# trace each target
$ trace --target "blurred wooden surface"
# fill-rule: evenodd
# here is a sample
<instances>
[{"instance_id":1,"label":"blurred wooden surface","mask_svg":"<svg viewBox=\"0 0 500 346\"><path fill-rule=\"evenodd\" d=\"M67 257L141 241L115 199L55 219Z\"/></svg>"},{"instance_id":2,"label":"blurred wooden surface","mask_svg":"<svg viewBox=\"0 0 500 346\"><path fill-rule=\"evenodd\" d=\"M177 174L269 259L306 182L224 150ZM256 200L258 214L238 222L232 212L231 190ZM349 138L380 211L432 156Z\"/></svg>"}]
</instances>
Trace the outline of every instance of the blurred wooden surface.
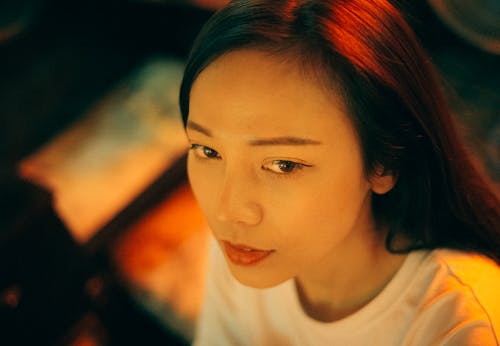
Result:
<instances>
[{"instance_id":1,"label":"blurred wooden surface","mask_svg":"<svg viewBox=\"0 0 500 346\"><path fill-rule=\"evenodd\" d=\"M55 208L75 239L81 243L86 242L121 210L128 204L158 176L182 156L188 147L177 105L177 94L182 74L183 64L177 59L161 56L146 60L128 76L119 82L116 87L90 108L77 122L21 162L20 166L23 177L51 191L54 197Z\"/></svg>"},{"instance_id":2,"label":"blurred wooden surface","mask_svg":"<svg viewBox=\"0 0 500 346\"><path fill-rule=\"evenodd\" d=\"M201 307L208 247L209 229L188 185L182 185L169 198L150 211L140 220L124 233L118 241L114 251L114 257L117 268L138 299L142 302L171 328L191 339L195 322Z\"/></svg>"}]
</instances>

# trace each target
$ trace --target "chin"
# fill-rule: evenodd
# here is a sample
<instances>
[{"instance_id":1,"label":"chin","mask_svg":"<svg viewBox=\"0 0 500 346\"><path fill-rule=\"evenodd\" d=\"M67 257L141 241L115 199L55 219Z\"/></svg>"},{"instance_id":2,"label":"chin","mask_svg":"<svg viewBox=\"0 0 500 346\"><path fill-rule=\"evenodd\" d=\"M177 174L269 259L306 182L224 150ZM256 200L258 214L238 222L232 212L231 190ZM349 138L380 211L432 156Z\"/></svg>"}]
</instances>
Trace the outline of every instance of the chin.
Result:
<instances>
[{"instance_id":1,"label":"chin","mask_svg":"<svg viewBox=\"0 0 500 346\"><path fill-rule=\"evenodd\" d=\"M291 278L286 277L284 278L272 273L266 273L263 271L256 268L243 267L234 265L229 263L230 272L235 279L240 283L245 286L258 289L265 289L274 287L286 281Z\"/></svg>"}]
</instances>

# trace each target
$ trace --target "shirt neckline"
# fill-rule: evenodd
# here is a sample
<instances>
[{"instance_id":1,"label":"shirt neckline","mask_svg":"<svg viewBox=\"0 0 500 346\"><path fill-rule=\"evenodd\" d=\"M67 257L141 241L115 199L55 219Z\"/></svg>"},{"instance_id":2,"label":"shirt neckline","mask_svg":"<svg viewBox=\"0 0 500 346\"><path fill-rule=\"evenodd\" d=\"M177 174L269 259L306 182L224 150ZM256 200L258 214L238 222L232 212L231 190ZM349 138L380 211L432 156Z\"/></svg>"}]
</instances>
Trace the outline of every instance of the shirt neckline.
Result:
<instances>
[{"instance_id":1,"label":"shirt neckline","mask_svg":"<svg viewBox=\"0 0 500 346\"><path fill-rule=\"evenodd\" d=\"M387 312L392 307L397 306L399 299L405 295L406 290L410 288L418 267L430 251L421 250L410 252L394 276L380 293L366 305L354 313L342 319L332 322L321 322L310 317L303 311L293 279L287 281L287 293L292 303L291 305L292 313L300 319L304 326L317 332L326 331L329 333L335 333L339 336L344 332L351 334L353 330L359 330L366 327L380 319L380 315Z\"/></svg>"}]
</instances>

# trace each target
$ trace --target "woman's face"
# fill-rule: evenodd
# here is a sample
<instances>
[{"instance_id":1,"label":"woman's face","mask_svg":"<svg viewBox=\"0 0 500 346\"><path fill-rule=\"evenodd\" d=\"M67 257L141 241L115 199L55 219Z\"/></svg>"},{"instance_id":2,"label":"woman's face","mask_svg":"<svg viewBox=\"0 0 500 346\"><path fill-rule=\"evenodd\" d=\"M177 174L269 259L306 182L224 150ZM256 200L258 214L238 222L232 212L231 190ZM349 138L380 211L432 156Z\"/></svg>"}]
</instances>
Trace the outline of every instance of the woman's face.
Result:
<instances>
[{"instance_id":1,"label":"woman's face","mask_svg":"<svg viewBox=\"0 0 500 346\"><path fill-rule=\"evenodd\" d=\"M206 68L199 76L192 87L187 132L191 146L188 161L188 174L195 195L235 277L244 284L261 288L274 286L288 279L317 273L339 264L354 251L363 251L375 234L370 205L373 180L365 177L359 142L340 96L333 92L327 93L325 88L302 72L293 62L285 62L257 50L239 50L222 56Z\"/></svg>"}]
</instances>

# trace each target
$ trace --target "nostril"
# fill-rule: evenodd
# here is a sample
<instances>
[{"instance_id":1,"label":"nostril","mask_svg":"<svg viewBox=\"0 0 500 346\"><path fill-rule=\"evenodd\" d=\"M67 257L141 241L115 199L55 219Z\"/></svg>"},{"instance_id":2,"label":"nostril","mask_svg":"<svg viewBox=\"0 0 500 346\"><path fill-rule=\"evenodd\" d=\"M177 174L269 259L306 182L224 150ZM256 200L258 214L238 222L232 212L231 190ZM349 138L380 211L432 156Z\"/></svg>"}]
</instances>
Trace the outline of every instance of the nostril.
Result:
<instances>
[{"instance_id":1,"label":"nostril","mask_svg":"<svg viewBox=\"0 0 500 346\"><path fill-rule=\"evenodd\" d=\"M262 208L258 204L250 202L239 201L238 203L233 202L233 203L224 204L220 203L217 212L217 217L220 221L225 222L237 224L252 225L256 225L260 223L262 219Z\"/></svg>"}]
</instances>

